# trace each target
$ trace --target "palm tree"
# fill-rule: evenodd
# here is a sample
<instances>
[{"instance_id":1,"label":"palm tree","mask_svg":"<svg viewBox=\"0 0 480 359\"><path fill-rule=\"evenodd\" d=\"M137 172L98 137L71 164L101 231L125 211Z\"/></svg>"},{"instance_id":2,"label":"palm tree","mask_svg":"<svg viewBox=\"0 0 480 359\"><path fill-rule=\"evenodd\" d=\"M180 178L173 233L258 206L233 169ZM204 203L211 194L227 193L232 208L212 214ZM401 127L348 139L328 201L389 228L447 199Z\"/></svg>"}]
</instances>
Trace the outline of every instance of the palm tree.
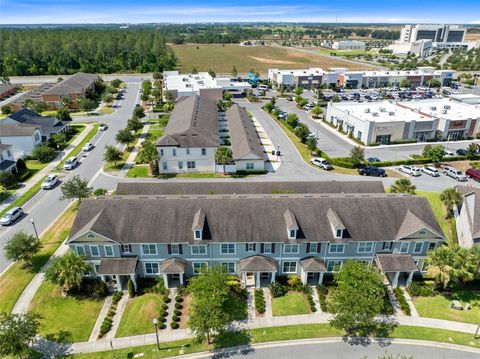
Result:
<instances>
[{"instance_id":1,"label":"palm tree","mask_svg":"<svg viewBox=\"0 0 480 359\"><path fill-rule=\"evenodd\" d=\"M397 180L391 185L390 190L393 193L403 193L410 194L414 195L416 190L416 186L412 184L410 180L406 178L402 178Z\"/></svg>"},{"instance_id":2,"label":"palm tree","mask_svg":"<svg viewBox=\"0 0 480 359\"><path fill-rule=\"evenodd\" d=\"M140 160L144 163L148 163L150 167L152 174L156 174L158 167L158 162L160 158L158 151L154 144L150 141L146 140L142 143L142 148L139 153Z\"/></svg>"},{"instance_id":3,"label":"palm tree","mask_svg":"<svg viewBox=\"0 0 480 359\"><path fill-rule=\"evenodd\" d=\"M427 274L433 277L436 284L445 287L449 284L452 278L453 270L453 263L454 259L453 253L450 247L445 246L441 246L429 252L425 262L427 265Z\"/></svg>"},{"instance_id":4,"label":"palm tree","mask_svg":"<svg viewBox=\"0 0 480 359\"><path fill-rule=\"evenodd\" d=\"M222 146L218 148L217 149L215 153L215 158L216 162L223 165L223 171L225 174L225 165L233 160L233 157L231 149L227 147L223 146Z\"/></svg>"},{"instance_id":5,"label":"palm tree","mask_svg":"<svg viewBox=\"0 0 480 359\"><path fill-rule=\"evenodd\" d=\"M463 284L470 281L474 280L478 272L479 258L477 254L478 252L456 246L454 250L453 269L453 276L457 283L458 284Z\"/></svg>"},{"instance_id":6,"label":"palm tree","mask_svg":"<svg viewBox=\"0 0 480 359\"><path fill-rule=\"evenodd\" d=\"M55 258L50 266L45 272L45 276L47 280L62 287L62 289L65 293L74 288L79 288L81 284L84 272L87 272L91 270L91 266L86 260L84 256L80 256L70 250L62 257Z\"/></svg>"},{"instance_id":7,"label":"palm tree","mask_svg":"<svg viewBox=\"0 0 480 359\"><path fill-rule=\"evenodd\" d=\"M454 206L460 206L462 202L462 197L459 192L455 191L457 190L453 188L448 188L443 191L442 191L440 195L440 199L445 206L446 206L447 212L446 219L450 218L452 215Z\"/></svg>"},{"instance_id":8,"label":"palm tree","mask_svg":"<svg viewBox=\"0 0 480 359\"><path fill-rule=\"evenodd\" d=\"M110 145L106 145L108 146L105 146L105 151L103 157L104 161L109 162L113 162L115 166L117 162L122 160L123 158L123 152L114 146Z\"/></svg>"}]
</instances>

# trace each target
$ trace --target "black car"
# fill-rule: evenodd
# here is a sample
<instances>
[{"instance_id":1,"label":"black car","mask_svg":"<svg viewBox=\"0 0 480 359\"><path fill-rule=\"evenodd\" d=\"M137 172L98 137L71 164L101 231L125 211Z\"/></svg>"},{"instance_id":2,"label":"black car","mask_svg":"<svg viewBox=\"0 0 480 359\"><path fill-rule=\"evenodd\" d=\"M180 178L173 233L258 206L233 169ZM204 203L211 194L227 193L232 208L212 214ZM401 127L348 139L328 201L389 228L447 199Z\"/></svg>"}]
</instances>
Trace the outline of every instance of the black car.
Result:
<instances>
[{"instance_id":1,"label":"black car","mask_svg":"<svg viewBox=\"0 0 480 359\"><path fill-rule=\"evenodd\" d=\"M381 162L379 158L377 157L371 157L367 158L367 161L371 163L374 162Z\"/></svg>"},{"instance_id":2,"label":"black car","mask_svg":"<svg viewBox=\"0 0 480 359\"><path fill-rule=\"evenodd\" d=\"M458 149L456 152L457 155L460 156L466 156L467 154L467 150L465 149Z\"/></svg>"},{"instance_id":3,"label":"black car","mask_svg":"<svg viewBox=\"0 0 480 359\"><path fill-rule=\"evenodd\" d=\"M365 166L367 167L360 168L359 167L358 172L360 175L367 176L386 177L386 174L384 169L373 166Z\"/></svg>"}]
</instances>

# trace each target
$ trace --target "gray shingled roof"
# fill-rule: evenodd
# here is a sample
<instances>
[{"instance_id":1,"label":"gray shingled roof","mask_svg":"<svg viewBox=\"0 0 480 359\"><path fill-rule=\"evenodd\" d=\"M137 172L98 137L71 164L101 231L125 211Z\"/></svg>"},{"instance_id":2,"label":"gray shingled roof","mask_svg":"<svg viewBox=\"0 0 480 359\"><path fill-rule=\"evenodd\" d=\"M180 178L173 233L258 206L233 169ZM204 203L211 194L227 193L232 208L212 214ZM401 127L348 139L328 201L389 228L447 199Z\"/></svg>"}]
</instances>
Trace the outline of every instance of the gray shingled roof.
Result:
<instances>
[{"instance_id":1,"label":"gray shingled roof","mask_svg":"<svg viewBox=\"0 0 480 359\"><path fill-rule=\"evenodd\" d=\"M9 160L5 160L1 162L0 163L0 171L4 171L10 168L16 164L16 162L14 161Z\"/></svg>"},{"instance_id":2,"label":"gray shingled roof","mask_svg":"<svg viewBox=\"0 0 480 359\"><path fill-rule=\"evenodd\" d=\"M11 84L0 84L0 94L5 92L10 91L15 88L15 86Z\"/></svg>"},{"instance_id":3,"label":"gray shingled roof","mask_svg":"<svg viewBox=\"0 0 480 359\"><path fill-rule=\"evenodd\" d=\"M68 124L68 123L60 120L54 117L46 116L42 116L36 113L29 109L24 108L14 114L7 117L19 123L24 124L40 127L44 135L50 134L54 134L58 133L64 129Z\"/></svg>"},{"instance_id":4,"label":"gray shingled roof","mask_svg":"<svg viewBox=\"0 0 480 359\"><path fill-rule=\"evenodd\" d=\"M132 257L133 258L104 258L102 259L98 270L98 274L103 275L112 275L116 274L119 275L123 275L134 274L135 272L138 260Z\"/></svg>"},{"instance_id":5,"label":"gray shingled roof","mask_svg":"<svg viewBox=\"0 0 480 359\"><path fill-rule=\"evenodd\" d=\"M156 146L173 146L185 148L212 147L216 147L220 144L217 122L217 105L215 100L205 97L196 96L183 97L178 100L172 113L162 136L156 142Z\"/></svg>"},{"instance_id":6,"label":"gray shingled roof","mask_svg":"<svg viewBox=\"0 0 480 359\"><path fill-rule=\"evenodd\" d=\"M186 262L186 260L179 258L172 258L165 260L162 262L160 272L166 274L181 274L185 272Z\"/></svg>"},{"instance_id":7,"label":"gray shingled roof","mask_svg":"<svg viewBox=\"0 0 480 359\"><path fill-rule=\"evenodd\" d=\"M384 193L384 188L381 181L320 181L298 182L241 182L237 181L223 182L200 182L157 182L153 183L125 182L121 182L117 184L116 193L119 195L159 195L182 194L262 194L285 193Z\"/></svg>"},{"instance_id":8,"label":"gray shingled roof","mask_svg":"<svg viewBox=\"0 0 480 359\"><path fill-rule=\"evenodd\" d=\"M324 260L318 257L308 257L310 258L305 258L300 260L300 264L302 268L305 272L325 272L326 268Z\"/></svg>"},{"instance_id":9,"label":"gray shingled roof","mask_svg":"<svg viewBox=\"0 0 480 359\"><path fill-rule=\"evenodd\" d=\"M378 266L382 272L394 272L403 271L407 272L412 271L418 271L418 268L413 259L412 255L408 254L376 254L375 260Z\"/></svg>"},{"instance_id":10,"label":"gray shingled roof","mask_svg":"<svg viewBox=\"0 0 480 359\"><path fill-rule=\"evenodd\" d=\"M98 75L78 72L66 79L56 84L52 87L46 90L43 94L46 95L67 95L72 94L83 93L95 83L98 79Z\"/></svg>"},{"instance_id":11,"label":"gray shingled roof","mask_svg":"<svg viewBox=\"0 0 480 359\"><path fill-rule=\"evenodd\" d=\"M238 105L239 104L235 104L227 110L226 115L229 129L231 146L234 160L242 159L244 157L252 154L256 156L260 159L264 159L264 153L263 146L261 145L259 136L252 120L249 116L245 108Z\"/></svg>"},{"instance_id":12,"label":"gray shingled roof","mask_svg":"<svg viewBox=\"0 0 480 359\"><path fill-rule=\"evenodd\" d=\"M349 195L333 194L308 194L306 195L222 195L200 196L167 196L163 198L142 197L130 198L89 199L82 201L71 232L72 240L85 233L91 228L97 233L113 239L120 243L195 243L192 228L196 213L201 209L206 214L202 240L212 240L216 242L283 242L287 243L327 241L332 242L353 241L388 241L395 240L409 210L433 230L444 235L426 199L422 197L390 194ZM289 240L285 228L285 220L283 216L287 209L294 214L299 227L297 239ZM329 208L335 211L345 227L344 236L340 239L334 237L327 214Z\"/></svg>"},{"instance_id":13,"label":"gray shingled roof","mask_svg":"<svg viewBox=\"0 0 480 359\"><path fill-rule=\"evenodd\" d=\"M24 93L17 98L10 102L8 103L11 104L16 104L20 107L26 100L31 99L35 101L43 101L42 95L49 89L53 87L56 84L49 83L45 83L29 91Z\"/></svg>"},{"instance_id":14,"label":"gray shingled roof","mask_svg":"<svg viewBox=\"0 0 480 359\"><path fill-rule=\"evenodd\" d=\"M266 272L277 272L277 265L275 260L271 258L259 255L249 257L240 260L240 271L245 272L259 272L257 271Z\"/></svg>"},{"instance_id":15,"label":"gray shingled roof","mask_svg":"<svg viewBox=\"0 0 480 359\"><path fill-rule=\"evenodd\" d=\"M0 137L4 137L25 136L32 136L34 132L38 129L39 129L39 126L30 125L24 124L20 124L16 123L12 124L0 123Z\"/></svg>"},{"instance_id":16,"label":"gray shingled roof","mask_svg":"<svg viewBox=\"0 0 480 359\"><path fill-rule=\"evenodd\" d=\"M472 237L475 239L480 237L480 189L474 187L464 186L457 186L456 188L458 192L464 196L471 194L474 196L473 201L473 207L468 209L473 211L473 216L470 212L467 220L469 220L472 233Z\"/></svg>"}]
</instances>

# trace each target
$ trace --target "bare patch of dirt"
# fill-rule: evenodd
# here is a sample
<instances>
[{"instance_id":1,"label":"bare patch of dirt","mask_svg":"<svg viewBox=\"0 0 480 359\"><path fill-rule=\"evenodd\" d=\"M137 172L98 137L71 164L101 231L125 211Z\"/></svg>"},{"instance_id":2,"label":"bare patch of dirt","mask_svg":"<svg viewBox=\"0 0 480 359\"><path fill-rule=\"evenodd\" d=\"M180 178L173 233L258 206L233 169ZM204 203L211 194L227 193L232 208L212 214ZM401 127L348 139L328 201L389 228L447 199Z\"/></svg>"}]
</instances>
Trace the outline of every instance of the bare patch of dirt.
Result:
<instances>
[{"instance_id":1,"label":"bare patch of dirt","mask_svg":"<svg viewBox=\"0 0 480 359\"><path fill-rule=\"evenodd\" d=\"M289 61L272 59L268 58L259 57L249 56L251 58L256 61L263 63L274 64L295 64L295 62Z\"/></svg>"}]
</instances>

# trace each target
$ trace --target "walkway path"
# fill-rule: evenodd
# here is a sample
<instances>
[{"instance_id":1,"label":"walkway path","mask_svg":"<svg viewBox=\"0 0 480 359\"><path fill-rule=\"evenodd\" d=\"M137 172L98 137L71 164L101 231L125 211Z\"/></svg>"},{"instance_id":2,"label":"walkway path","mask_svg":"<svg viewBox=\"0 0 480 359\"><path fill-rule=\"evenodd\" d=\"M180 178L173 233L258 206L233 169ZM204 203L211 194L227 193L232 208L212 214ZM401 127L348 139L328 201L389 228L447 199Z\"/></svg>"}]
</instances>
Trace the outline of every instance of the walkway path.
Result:
<instances>
[{"instance_id":1,"label":"walkway path","mask_svg":"<svg viewBox=\"0 0 480 359\"><path fill-rule=\"evenodd\" d=\"M135 159L140 149L142 144L145 140L147 136L149 130L150 124L145 124L135 146L130 153L121 171L120 172L120 176L125 177L129 169L133 167L135 164Z\"/></svg>"},{"instance_id":2,"label":"walkway path","mask_svg":"<svg viewBox=\"0 0 480 359\"><path fill-rule=\"evenodd\" d=\"M247 300L248 322L249 321L254 320L256 317L256 312L254 302L254 288L252 287L248 287L247 290L248 295Z\"/></svg>"},{"instance_id":3,"label":"walkway path","mask_svg":"<svg viewBox=\"0 0 480 359\"><path fill-rule=\"evenodd\" d=\"M414 307L413 301L407 290L403 287L400 287L402 290L406 301L410 308L411 316L414 317L419 317L419 315L417 311L415 305Z\"/></svg>"},{"instance_id":4,"label":"walkway path","mask_svg":"<svg viewBox=\"0 0 480 359\"><path fill-rule=\"evenodd\" d=\"M108 340L115 338L116 333L120 324L121 319L123 315L125 308L129 299L129 296L127 292L123 292L123 295L119 302L118 301L116 312L112 320L112 326L109 332L105 335L105 339Z\"/></svg>"},{"instance_id":5,"label":"walkway path","mask_svg":"<svg viewBox=\"0 0 480 359\"><path fill-rule=\"evenodd\" d=\"M3 201L0 205L0 212L4 210L29 190L36 184L41 180L63 160L69 153L72 150L85 138L93 127L93 124L88 124L84 130L60 153L58 154L56 158L41 170L39 171L25 183L23 187L19 189L9 197Z\"/></svg>"},{"instance_id":6,"label":"walkway path","mask_svg":"<svg viewBox=\"0 0 480 359\"><path fill-rule=\"evenodd\" d=\"M110 294L105 300L103 305L96 322L90 336L88 342L92 342L96 341L99 335L101 326L103 322L107 315L109 309L112 302L112 297Z\"/></svg>"}]
</instances>

